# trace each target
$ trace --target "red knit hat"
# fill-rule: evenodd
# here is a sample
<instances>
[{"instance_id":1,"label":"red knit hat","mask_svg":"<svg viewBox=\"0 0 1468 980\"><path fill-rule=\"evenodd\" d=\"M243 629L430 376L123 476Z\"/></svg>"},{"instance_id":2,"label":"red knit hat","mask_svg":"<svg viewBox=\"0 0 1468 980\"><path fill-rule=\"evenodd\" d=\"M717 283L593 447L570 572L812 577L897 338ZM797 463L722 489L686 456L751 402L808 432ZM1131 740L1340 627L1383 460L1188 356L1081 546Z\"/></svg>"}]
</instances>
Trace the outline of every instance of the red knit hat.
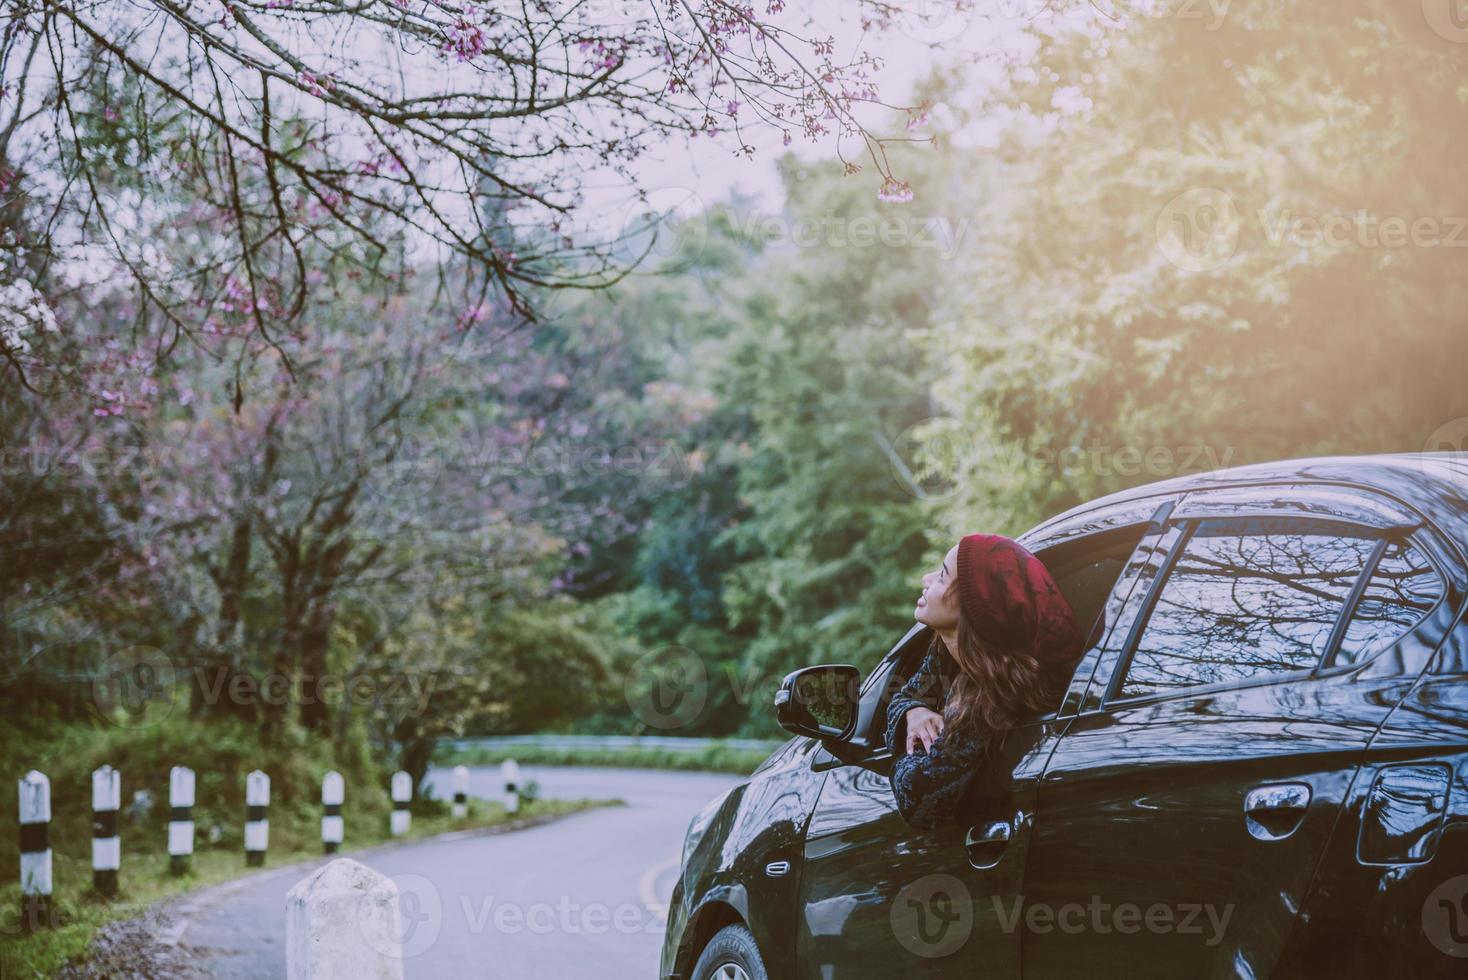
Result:
<instances>
[{"instance_id":1,"label":"red knit hat","mask_svg":"<svg viewBox=\"0 0 1468 980\"><path fill-rule=\"evenodd\" d=\"M999 535L972 534L960 539L957 556L957 576L961 615L986 640L1005 650L1025 650L1047 664L1069 663L1080 656L1082 643L1072 608L1041 561L1016 541Z\"/></svg>"}]
</instances>

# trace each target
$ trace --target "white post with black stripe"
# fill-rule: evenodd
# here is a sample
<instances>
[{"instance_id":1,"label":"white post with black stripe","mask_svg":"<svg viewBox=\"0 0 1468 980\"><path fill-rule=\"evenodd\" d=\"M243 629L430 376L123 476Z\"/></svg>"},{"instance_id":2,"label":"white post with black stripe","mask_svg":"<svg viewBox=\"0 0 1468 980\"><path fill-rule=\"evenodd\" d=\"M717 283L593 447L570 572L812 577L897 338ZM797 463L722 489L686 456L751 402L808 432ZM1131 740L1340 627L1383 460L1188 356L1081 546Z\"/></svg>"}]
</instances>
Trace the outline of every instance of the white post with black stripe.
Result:
<instances>
[{"instance_id":1,"label":"white post with black stripe","mask_svg":"<svg viewBox=\"0 0 1468 980\"><path fill-rule=\"evenodd\" d=\"M268 809L270 794L270 777L261 770L253 770L246 776L246 816L244 832L244 839L247 867L264 867L269 835Z\"/></svg>"},{"instance_id":2,"label":"white post with black stripe","mask_svg":"<svg viewBox=\"0 0 1468 980\"><path fill-rule=\"evenodd\" d=\"M504 804L507 813L517 813L519 806L519 789L520 773L518 763L513 759L506 759L501 764L501 776L504 783Z\"/></svg>"},{"instance_id":3,"label":"white post with black stripe","mask_svg":"<svg viewBox=\"0 0 1468 980\"><path fill-rule=\"evenodd\" d=\"M344 780L339 772L332 770L323 777L322 786L323 814L321 824L321 831L324 853L330 854L338 851L344 836L344 822L342 814L342 806L344 799Z\"/></svg>"},{"instance_id":4,"label":"white post with black stripe","mask_svg":"<svg viewBox=\"0 0 1468 980\"><path fill-rule=\"evenodd\" d=\"M49 840L49 825L51 818L50 785L47 776L33 769L18 781L20 869L22 929L29 932L52 925L52 853Z\"/></svg>"},{"instance_id":5,"label":"white post with black stripe","mask_svg":"<svg viewBox=\"0 0 1468 980\"><path fill-rule=\"evenodd\" d=\"M92 845L93 888L99 894L109 898L116 896L118 889L118 874L120 866L120 842L118 828L118 812L120 805L120 773L108 765L103 765L92 772L93 840Z\"/></svg>"},{"instance_id":6,"label":"white post with black stripe","mask_svg":"<svg viewBox=\"0 0 1468 980\"><path fill-rule=\"evenodd\" d=\"M467 793L469 782L469 769L463 765L454 766L452 774L453 798L451 814L454 819L464 819L467 815Z\"/></svg>"},{"instance_id":7,"label":"white post with black stripe","mask_svg":"<svg viewBox=\"0 0 1468 980\"><path fill-rule=\"evenodd\" d=\"M390 819L390 828L391 836L402 836L409 831L411 819L409 808L412 797L412 778L406 771L399 771L393 774L391 781L391 796L393 803Z\"/></svg>"},{"instance_id":8,"label":"white post with black stripe","mask_svg":"<svg viewBox=\"0 0 1468 980\"><path fill-rule=\"evenodd\" d=\"M168 827L168 852L170 856L170 872L174 875L184 875L189 869L194 848L194 830L193 809L195 802L195 772L187 767L178 766L171 769L169 797L170 807L170 819Z\"/></svg>"}]
</instances>

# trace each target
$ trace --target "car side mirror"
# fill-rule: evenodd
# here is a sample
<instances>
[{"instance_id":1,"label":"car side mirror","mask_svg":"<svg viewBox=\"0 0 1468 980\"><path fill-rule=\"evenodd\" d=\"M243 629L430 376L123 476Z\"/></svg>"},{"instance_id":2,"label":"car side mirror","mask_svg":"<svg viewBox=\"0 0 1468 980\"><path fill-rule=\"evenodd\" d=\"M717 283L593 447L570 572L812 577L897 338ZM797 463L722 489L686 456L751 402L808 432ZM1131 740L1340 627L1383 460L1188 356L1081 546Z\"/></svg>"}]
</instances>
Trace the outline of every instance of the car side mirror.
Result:
<instances>
[{"instance_id":1,"label":"car side mirror","mask_svg":"<svg viewBox=\"0 0 1468 980\"><path fill-rule=\"evenodd\" d=\"M787 674L774 698L777 720L782 727L793 734L816 738L824 741L849 739L856 725L860 693L860 671L850 665L823 665L804 668Z\"/></svg>"}]
</instances>

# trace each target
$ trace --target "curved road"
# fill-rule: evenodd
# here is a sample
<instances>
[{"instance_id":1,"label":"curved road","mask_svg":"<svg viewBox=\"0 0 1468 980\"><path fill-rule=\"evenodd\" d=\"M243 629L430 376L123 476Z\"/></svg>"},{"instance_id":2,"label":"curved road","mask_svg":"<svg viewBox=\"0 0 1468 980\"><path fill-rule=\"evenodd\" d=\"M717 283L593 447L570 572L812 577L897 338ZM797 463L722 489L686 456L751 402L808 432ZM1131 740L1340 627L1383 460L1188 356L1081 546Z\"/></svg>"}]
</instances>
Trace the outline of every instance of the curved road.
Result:
<instances>
[{"instance_id":1,"label":"curved road","mask_svg":"<svg viewBox=\"0 0 1468 980\"><path fill-rule=\"evenodd\" d=\"M526 830L486 836L459 835L369 851L354 858L395 880L403 895L405 972L406 978L554 978L560 980L656 977L666 906L676 875L683 834L690 819L708 800L741 781L736 776L646 770L524 766L521 781L538 780L543 798L622 799L627 805L577 814ZM242 979L284 976L284 910L287 891L313 867L296 867L254 876L209 892L183 908L178 940L211 976ZM499 789L498 768L471 769L470 795L493 798ZM437 769L428 776L436 796L447 797L447 772Z\"/></svg>"}]
</instances>

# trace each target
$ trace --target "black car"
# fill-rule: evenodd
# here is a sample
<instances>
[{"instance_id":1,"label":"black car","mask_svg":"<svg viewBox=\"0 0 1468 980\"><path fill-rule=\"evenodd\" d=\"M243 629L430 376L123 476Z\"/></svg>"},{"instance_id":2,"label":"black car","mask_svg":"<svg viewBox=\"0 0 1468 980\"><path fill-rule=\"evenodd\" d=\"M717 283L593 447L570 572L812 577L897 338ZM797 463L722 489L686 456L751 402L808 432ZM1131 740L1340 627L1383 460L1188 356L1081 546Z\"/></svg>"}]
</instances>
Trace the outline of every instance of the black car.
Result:
<instances>
[{"instance_id":1,"label":"black car","mask_svg":"<svg viewBox=\"0 0 1468 980\"><path fill-rule=\"evenodd\" d=\"M984 765L988 805L936 830L910 827L896 810L882 735L886 702L919 662L929 642L926 627L915 626L848 695L852 667L814 667L789 675L776 698L781 724L797 734L742 784L704 809L689 826L661 961L661 976L691 980L977 977L1468 976L1468 626L1462 615L1468 578L1468 453L1314 459L1247 466L1117 493L1050 519L1018 539L1045 562L1090 634L1085 653L1056 711L1015 732L1014 750Z\"/></svg>"}]
</instances>

